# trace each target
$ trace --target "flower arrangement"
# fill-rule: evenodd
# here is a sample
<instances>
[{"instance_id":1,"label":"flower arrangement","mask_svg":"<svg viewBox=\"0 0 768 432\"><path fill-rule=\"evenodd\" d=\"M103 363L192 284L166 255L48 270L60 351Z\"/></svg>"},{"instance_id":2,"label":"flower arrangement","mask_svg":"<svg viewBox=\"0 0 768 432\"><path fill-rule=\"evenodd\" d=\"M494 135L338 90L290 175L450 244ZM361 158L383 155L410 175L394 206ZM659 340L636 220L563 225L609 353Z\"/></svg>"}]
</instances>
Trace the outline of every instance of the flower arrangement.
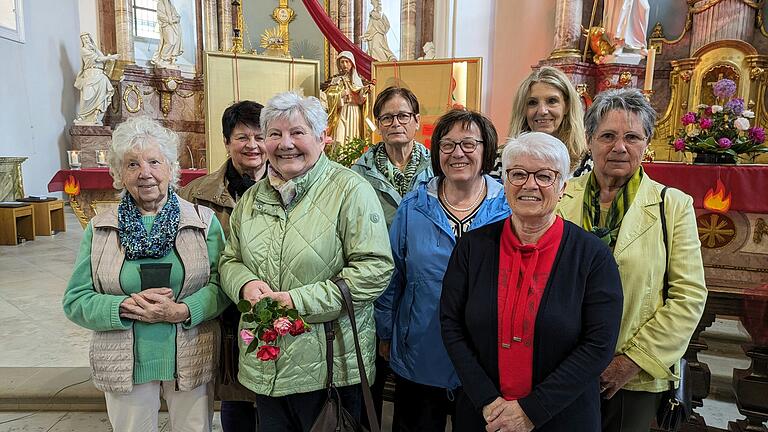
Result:
<instances>
[{"instance_id":1,"label":"flower arrangement","mask_svg":"<svg viewBox=\"0 0 768 432\"><path fill-rule=\"evenodd\" d=\"M247 354L256 351L256 357L263 361L276 360L280 354L280 348L277 343L280 339L289 335L295 337L310 331L310 328L299 315L296 309L290 309L280 305L274 300L267 297L252 305L248 300L241 300L237 305L238 310L242 313L243 327L240 333L241 340L248 345Z\"/></svg>"},{"instance_id":2,"label":"flower arrangement","mask_svg":"<svg viewBox=\"0 0 768 432\"><path fill-rule=\"evenodd\" d=\"M363 154L371 145L371 142L363 138L358 137L350 140L343 144L335 143L326 146L326 151L330 159L346 167L351 167Z\"/></svg>"},{"instance_id":3,"label":"flower arrangement","mask_svg":"<svg viewBox=\"0 0 768 432\"><path fill-rule=\"evenodd\" d=\"M768 148L764 145L766 133L764 128L750 125L750 119L755 119L755 113L746 109L743 98L733 98L736 92L736 85L734 81L727 79L722 79L714 83L713 92L721 104L708 105L704 104L698 106L698 112L687 112L681 119L683 126L669 142L677 152L687 151L699 154L711 154L725 156L734 161L738 155L768 152Z\"/></svg>"}]
</instances>

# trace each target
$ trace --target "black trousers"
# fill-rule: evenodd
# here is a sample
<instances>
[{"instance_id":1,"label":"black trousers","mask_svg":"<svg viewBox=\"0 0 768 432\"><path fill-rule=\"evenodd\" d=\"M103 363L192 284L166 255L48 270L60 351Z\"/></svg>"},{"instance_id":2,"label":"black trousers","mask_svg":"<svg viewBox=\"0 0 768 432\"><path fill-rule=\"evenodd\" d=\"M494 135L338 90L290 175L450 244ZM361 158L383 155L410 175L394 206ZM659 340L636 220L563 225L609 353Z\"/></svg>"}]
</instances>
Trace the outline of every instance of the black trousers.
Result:
<instances>
[{"instance_id":1,"label":"black trousers","mask_svg":"<svg viewBox=\"0 0 768 432\"><path fill-rule=\"evenodd\" d=\"M654 393L638 391L631 391L621 389L610 399L601 399L602 432L648 432L661 402L663 393Z\"/></svg>"},{"instance_id":2,"label":"black trousers","mask_svg":"<svg viewBox=\"0 0 768 432\"><path fill-rule=\"evenodd\" d=\"M444 432L448 415L453 419L456 408L452 390L419 384L396 375L396 381L393 424L392 432Z\"/></svg>"},{"instance_id":3,"label":"black trousers","mask_svg":"<svg viewBox=\"0 0 768 432\"><path fill-rule=\"evenodd\" d=\"M273 397L258 395L256 399L259 432L308 432L319 415L328 395L327 390L323 389L315 391L278 397ZM362 394L360 384L338 388L341 404L355 419L360 420L362 409Z\"/></svg>"},{"instance_id":4,"label":"black trousers","mask_svg":"<svg viewBox=\"0 0 768 432\"><path fill-rule=\"evenodd\" d=\"M253 402L243 401L221 401L221 408L220 413L222 428L223 432L257 432L257 410Z\"/></svg>"}]
</instances>

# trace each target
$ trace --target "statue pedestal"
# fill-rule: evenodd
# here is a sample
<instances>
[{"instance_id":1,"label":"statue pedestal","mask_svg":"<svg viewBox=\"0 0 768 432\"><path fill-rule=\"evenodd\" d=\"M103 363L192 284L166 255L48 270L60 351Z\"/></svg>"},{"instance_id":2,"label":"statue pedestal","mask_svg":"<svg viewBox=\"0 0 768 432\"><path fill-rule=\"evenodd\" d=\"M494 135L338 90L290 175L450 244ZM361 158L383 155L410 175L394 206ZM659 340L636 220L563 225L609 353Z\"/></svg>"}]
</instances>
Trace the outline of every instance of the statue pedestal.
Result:
<instances>
[{"instance_id":1,"label":"statue pedestal","mask_svg":"<svg viewBox=\"0 0 768 432\"><path fill-rule=\"evenodd\" d=\"M69 132L72 137L73 150L81 150L81 158L82 168L92 168L97 167L97 150L105 150L109 149L111 142L112 128L108 126L81 126L75 125L70 128Z\"/></svg>"}]
</instances>

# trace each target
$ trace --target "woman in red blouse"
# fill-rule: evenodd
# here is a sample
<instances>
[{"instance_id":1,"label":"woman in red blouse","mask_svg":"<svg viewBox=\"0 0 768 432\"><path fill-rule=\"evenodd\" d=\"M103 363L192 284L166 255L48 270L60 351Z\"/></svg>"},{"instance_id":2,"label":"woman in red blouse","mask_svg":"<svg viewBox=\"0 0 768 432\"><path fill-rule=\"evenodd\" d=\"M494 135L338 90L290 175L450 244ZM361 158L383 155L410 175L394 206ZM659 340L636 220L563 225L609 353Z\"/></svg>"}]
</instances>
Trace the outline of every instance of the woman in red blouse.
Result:
<instances>
[{"instance_id":1,"label":"woman in red blouse","mask_svg":"<svg viewBox=\"0 0 768 432\"><path fill-rule=\"evenodd\" d=\"M568 151L560 140L548 134L533 132L508 141L502 156L505 194L513 214L505 220L474 230L463 237L454 250L444 278L441 302L441 320L443 340L463 386L457 397L456 430L465 431L600 431L600 405L599 376L612 357L622 311L622 292L618 271L610 250L597 238L555 215L555 208L564 190L570 166Z\"/></svg>"}]
</instances>

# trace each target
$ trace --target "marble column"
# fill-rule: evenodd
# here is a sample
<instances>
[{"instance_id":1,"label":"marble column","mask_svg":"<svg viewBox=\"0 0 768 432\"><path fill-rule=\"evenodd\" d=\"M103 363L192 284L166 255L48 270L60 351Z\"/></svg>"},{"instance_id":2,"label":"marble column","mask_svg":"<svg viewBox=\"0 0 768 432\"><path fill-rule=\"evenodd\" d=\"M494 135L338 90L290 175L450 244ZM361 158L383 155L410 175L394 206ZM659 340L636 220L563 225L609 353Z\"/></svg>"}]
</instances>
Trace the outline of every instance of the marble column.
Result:
<instances>
[{"instance_id":1,"label":"marble column","mask_svg":"<svg viewBox=\"0 0 768 432\"><path fill-rule=\"evenodd\" d=\"M131 4L131 0L115 0L115 26L117 54L120 56L119 60L127 64L131 64L135 63L133 28L134 24L133 11Z\"/></svg>"},{"instance_id":2,"label":"marble column","mask_svg":"<svg viewBox=\"0 0 768 432\"><path fill-rule=\"evenodd\" d=\"M345 36L351 40L354 38L353 31L352 17L351 8L351 0L339 0L338 13L338 26L341 31Z\"/></svg>"},{"instance_id":3,"label":"marble column","mask_svg":"<svg viewBox=\"0 0 768 432\"><path fill-rule=\"evenodd\" d=\"M216 0L202 0L202 15L203 27L202 31L203 37L203 49L206 51L217 51L219 46L218 21L218 9Z\"/></svg>"},{"instance_id":4,"label":"marble column","mask_svg":"<svg viewBox=\"0 0 768 432\"><path fill-rule=\"evenodd\" d=\"M416 0L402 0L401 4L400 49L400 60L412 60L417 58L417 27Z\"/></svg>"},{"instance_id":5,"label":"marble column","mask_svg":"<svg viewBox=\"0 0 768 432\"><path fill-rule=\"evenodd\" d=\"M755 28L756 9L752 7L743 0L723 0L708 8L706 4L712 2L708 0L699 0L690 8L693 13L692 31L690 51L691 56L702 47L712 42L728 39L751 41L753 37Z\"/></svg>"},{"instance_id":6,"label":"marble column","mask_svg":"<svg viewBox=\"0 0 768 432\"><path fill-rule=\"evenodd\" d=\"M222 51L229 51L232 47L232 31L233 27L232 22L232 8L230 0L218 0L218 48Z\"/></svg>"},{"instance_id":7,"label":"marble column","mask_svg":"<svg viewBox=\"0 0 768 432\"><path fill-rule=\"evenodd\" d=\"M550 59L561 58L571 58L580 59L581 55L579 48L579 44L581 36L582 0L558 0L556 4L555 19L555 28L554 49L549 57Z\"/></svg>"}]
</instances>

